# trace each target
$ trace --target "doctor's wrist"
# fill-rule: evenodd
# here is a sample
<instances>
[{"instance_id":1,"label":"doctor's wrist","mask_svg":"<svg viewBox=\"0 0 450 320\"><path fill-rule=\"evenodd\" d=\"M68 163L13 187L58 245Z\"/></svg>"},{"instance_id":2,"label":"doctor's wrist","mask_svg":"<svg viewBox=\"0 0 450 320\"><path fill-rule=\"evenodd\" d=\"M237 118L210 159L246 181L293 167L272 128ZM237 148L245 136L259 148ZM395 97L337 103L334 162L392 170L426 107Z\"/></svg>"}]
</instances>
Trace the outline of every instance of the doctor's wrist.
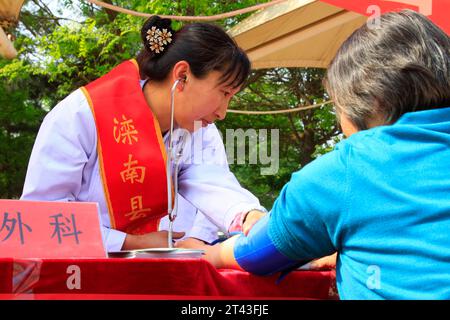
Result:
<instances>
[{"instance_id":1,"label":"doctor's wrist","mask_svg":"<svg viewBox=\"0 0 450 320\"><path fill-rule=\"evenodd\" d=\"M242 224L242 231L246 236L257 221L258 221L268 213L257 209L255 209L248 212L247 213L244 218Z\"/></svg>"},{"instance_id":2,"label":"doctor's wrist","mask_svg":"<svg viewBox=\"0 0 450 320\"><path fill-rule=\"evenodd\" d=\"M262 217L268 212L264 209L258 209L252 209L251 210L242 212L236 215L228 230L229 234L242 232L246 235L253 225Z\"/></svg>"},{"instance_id":3,"label":"doctor's wrist","mask_svg":"<svg viewBox=\"0 0 450 320\"><path fill-rule=\"evenodd\" d=\"M140 237L137 235L127 234L126 236L123 244L121 250L132 250L137 249L140 245Z\"/></svg>"}]
</instances>

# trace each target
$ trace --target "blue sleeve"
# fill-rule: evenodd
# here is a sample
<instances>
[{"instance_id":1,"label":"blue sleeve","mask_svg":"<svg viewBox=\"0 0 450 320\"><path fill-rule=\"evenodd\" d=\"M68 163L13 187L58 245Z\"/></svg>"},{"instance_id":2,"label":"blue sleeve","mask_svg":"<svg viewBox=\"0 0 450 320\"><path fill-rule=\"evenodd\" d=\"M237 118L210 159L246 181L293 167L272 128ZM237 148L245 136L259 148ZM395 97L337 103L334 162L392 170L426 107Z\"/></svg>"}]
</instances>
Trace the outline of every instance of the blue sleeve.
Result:
<instances>
[{"instance_id":1,"label":"blue sleeve","mask_svg":"<svg viewBox=\"0 0 450 320\"><path fill-rule=\"evenodd\" d=\"M268 223L270 218L270 214L267 214L254 225L247 236L242 235L236 240L234 248L234 256L240 267L249 272L260 275L269 275L280 271L284 271L296 266L306 263L307 261L302 262L286 257L284 254L280 253L273 243L268 234Z\"/></svg>"},{"instance_id":2,"label":"blue sleeve","mask_svg":"<svg viewBox=\"0 0 450 320\"><path fill-rule=\"evenodd\" d=\"M346 202L348 190L347 165L347 158L344 145L344 150L337 148L333 151L320 157L292 175L290 182L284 186L271 211L271 217L268 227L268 234L277 250L291 259L304 260L311 260L331 254L338 251L341 234L341 226L344 225Z\"/></svg>"}]
</instances>

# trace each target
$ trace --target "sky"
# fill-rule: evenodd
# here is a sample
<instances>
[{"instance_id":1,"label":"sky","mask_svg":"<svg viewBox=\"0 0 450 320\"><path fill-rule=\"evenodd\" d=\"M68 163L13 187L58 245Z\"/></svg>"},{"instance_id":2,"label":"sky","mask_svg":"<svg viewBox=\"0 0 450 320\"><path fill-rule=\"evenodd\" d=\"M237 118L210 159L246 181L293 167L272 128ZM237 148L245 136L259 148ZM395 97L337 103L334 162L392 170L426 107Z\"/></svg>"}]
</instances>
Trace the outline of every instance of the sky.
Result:
<instances>
[{"instance_id":1,"label":"sky","mask_svg":"<svg viewBox=\"0 0 450 320\"><path fill-rule=\"evenodd\" d=\"M74 7L72 10L66 9L61 10L60 0L43 0L43 1L52 11L54 13L59 17L68 18L75 20L81 16L80 12L77 9L77 5L80 1L79 0L75 0L73 1L74 5ZM61 11L61 13L58 12Z\"/></svg>"}]
</instances>

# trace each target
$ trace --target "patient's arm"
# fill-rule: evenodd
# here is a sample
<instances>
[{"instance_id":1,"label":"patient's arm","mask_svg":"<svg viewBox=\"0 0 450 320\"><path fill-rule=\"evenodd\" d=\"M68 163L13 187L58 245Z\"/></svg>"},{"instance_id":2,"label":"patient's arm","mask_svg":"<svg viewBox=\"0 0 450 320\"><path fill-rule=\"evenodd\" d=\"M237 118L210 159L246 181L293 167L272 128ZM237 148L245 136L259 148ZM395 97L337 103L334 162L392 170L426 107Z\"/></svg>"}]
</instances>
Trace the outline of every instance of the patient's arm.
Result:
<instances>
[{"instance_id":1,"label":"patient's arm","mask_svg":"<svg viewBox=\"0 0 450 320\"><path fill-rule=\"evenodd\" d=\"M193 238L189 238L176 242L175 247L180 248L199 249L205 251L204 259L208 261L217 268L222 268L241 269L239 265L234 257L234 244L238 236L234 236L222 242L215 245L210 245L206 244L202 241Z\"/></svg>"}]
</instances>

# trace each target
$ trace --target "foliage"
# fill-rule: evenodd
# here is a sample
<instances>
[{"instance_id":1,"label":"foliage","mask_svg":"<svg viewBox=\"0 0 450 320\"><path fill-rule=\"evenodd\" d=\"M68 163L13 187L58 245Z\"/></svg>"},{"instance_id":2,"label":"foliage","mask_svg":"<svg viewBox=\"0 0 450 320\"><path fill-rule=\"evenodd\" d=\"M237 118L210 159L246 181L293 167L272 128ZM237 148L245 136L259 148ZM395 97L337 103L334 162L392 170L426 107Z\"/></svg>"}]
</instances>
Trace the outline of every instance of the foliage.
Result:
<instances>
[{"instance_id":1,"label":"foliage","mask_svg":"<svg viewBox=\"0 0 450 320\"><path fill-rule=\"evenodd\" d=\"M279 171L273 175L264 175L258 174L264 165L246 165L232 164L231 167L243 185L254 192L265 206L270 208L281 189L289 180L292 173L313 160L316 156L330 150L330 145L338 134L338 130L333 112L329 104L321 107L303 111L278 115L241 115L229 114L224 122L218 124L222 131L226 128L234 128L279 129ZM311 68L306 69L294 68L280 68L276 69L260 70L253 72L249 80L249 85L240 93L232 104L230 108L253 110L276 110L289 109L321 103L329 99L322 86L324 70Z\"/></svg>"}]
</instances>

